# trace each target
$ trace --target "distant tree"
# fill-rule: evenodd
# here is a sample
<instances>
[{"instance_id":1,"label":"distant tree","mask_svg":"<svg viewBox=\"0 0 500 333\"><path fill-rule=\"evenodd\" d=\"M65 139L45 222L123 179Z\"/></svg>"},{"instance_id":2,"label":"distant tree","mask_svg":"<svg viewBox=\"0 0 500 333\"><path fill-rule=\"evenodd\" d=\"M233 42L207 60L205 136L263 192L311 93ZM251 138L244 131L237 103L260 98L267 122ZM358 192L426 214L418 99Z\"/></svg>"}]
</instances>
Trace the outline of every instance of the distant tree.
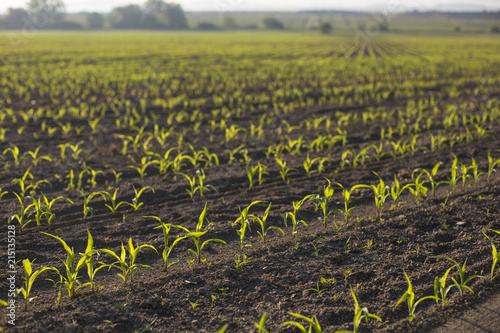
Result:
<instances>
[{"instance_id":1,"label":"distant tree","mask_svg":"<svg viewBox=\"0 0 500 333\"><path fill-rule=\"evenodd\" d=\"M321 24L319 30L320 28L320 32L324 34L330 34L332 32L333 28L331 24L326 22L325 22Z\"/></svg>"},{"instance_id":2,"label":"distant tree","mask_svg":"<svg viewBox=\"0 0 500 333\"><path fill-rule=\"evenodd\" d=\"M109 15L109 19L112 27L118 29L137 29L141 28L142 16L143 14L139 6L135 5L129 5L127 6L114 8Z\"/></svg>"},{"instance_id":3,"label":"distant tree","mask_svg":"<svg viewBox=\"0 0 500 333\"><path fill-rule=\"evenodd\" d=\"M269 17L264 17L261 21L262 24L265 29L284 29L284 26L282 22L273 17L271 17L267 16Z\"/></svg>"},{"instance_id":4,"label":"distant tree","mask_svg":"<svg viewBox=\"0 0 500 333\"><path fill-rule=\"evenodd\" d=\"M33 22L41 28L45 27L44 26L56 24L63 22L66 14L64 2L61 0L29 0L27 4L28 12L30 15ZM44 24L45 20L47 23Z\"/></svg>"},{"instance_id":5,"label":"distant tree","mask_svg":"<svg viewBox=\"0 0 500 333\"><path fill-rule=\"evenodd\" d=\"M168 24L169 28L173 29L180 30L188 29L189 27L183 10L181 6L177 4L167 4L167 10L166 14L168 19Z\"/></svg>"},{"instance_id":6,"label":"distant tree","mask_svg":"<svg viewBox=\"0 0 500 333\"><path fill-rule=\"evenodd\" d=\"M387 31L389 30L389 26L388 26L387 22L384 22L379 24L380 30L381 31Z\"/></svg>"},{"instance_id":7,"label":"distant tree","mask_svg":"<svg viewBox=\"0 0 500 333\"><path fill-rule=\"evenodd\" d=\"M95 13L90 13L86 15L87 27L90 29L102 29L104 26L104 16L98 13L94 12Z\"/></svg>"},{"instance_id":8,"label":"distant tree","mask_svg":"<svg viewBox=\"0 0 500 333\"><path fill-rule=\"evenodd\" d=\"M497 26L492 26L490 31L492 32L490 33L500 33L500 28Z\"/></svg>"},{"instance_id":9,"label":"distant tree","mask_svg":"<svg viewBox=\"0 0 500 333\"><path fill-rule=\"evenodd\" d=\"M212 23L206 22L201 22L197 24L196 29L205 31L209 31L220 30L220 27Z\"/></svg>"},{"instance_id":10,"label":"distant tree","mask_svg":"<svg viewBox=\"0 0 500 333\"><path fill-rule=\"evenodd\" d=\"M461 31L461 27L460 26L456 26L454 29L454 32L459 33Z\"/></svg>"},{"instance_id":11,"label":"distant tree","mask_svg":"<svg viewBox=\"0 0 500 333\"><path fill-rule=\"evenodd\" d=\"M226 29L237 29L238 27L237 23L236 22L232 17L228 15L224 15L223 19L222 20L222 26Z\"/></svg>"},{"instance_id":12,"label":"distant tree","mask_svg":"<svg viewBox=\"0 0 500 333\"><path fill-rule=\"evenodd\" d=\"M29 15L27 11L25 9L21 8L9 8L7 14L2 23L2 27L6 29L22 29L25 22L28 19Z\"/></svg>"},{"instance_id":13,"label":"distant tree","mask_svg":"<svg viewBox=\"0 0 500 333\"><path fill-rule=\"evenodd\" d=\"M162 0L148 0L145 5L145 10L147 14L155 16L158 23L167 26L171 29L181 30L188 29L187 21L183 10L181 6L177 4L168 3Z\"/></svg>"}]
</instances>

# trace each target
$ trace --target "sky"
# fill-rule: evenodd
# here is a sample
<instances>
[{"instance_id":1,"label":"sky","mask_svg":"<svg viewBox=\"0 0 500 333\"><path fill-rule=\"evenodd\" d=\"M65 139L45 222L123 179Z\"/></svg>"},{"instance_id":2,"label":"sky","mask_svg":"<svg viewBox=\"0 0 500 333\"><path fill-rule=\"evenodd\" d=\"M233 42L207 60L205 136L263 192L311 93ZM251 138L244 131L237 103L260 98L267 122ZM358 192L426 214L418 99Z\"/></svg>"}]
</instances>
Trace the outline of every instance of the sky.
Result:
<instances>
[{"instance_id":1,"label":"sky","mask_svg":"<svg viewBox=\"0 0 500 333\"><path fill-rule=\"evenodd\" d=\"M175 2L181 4L185 11L290 11L324 9L351 10L387 10L392 12L410 10L416 9L422 11L428 10L449 11L467 11L500 10L500 0L477 0L473 1L449 0L338 0L334 1L322 0L220 0L167 0L167 2ZM110 12L112 8L129 4L142 4L147 0L64 0L68 14L84 11ZM0 13L5 13L9 7L23 7L26 1L20 0L0 0Z\"/></svg>"}]
</instances>

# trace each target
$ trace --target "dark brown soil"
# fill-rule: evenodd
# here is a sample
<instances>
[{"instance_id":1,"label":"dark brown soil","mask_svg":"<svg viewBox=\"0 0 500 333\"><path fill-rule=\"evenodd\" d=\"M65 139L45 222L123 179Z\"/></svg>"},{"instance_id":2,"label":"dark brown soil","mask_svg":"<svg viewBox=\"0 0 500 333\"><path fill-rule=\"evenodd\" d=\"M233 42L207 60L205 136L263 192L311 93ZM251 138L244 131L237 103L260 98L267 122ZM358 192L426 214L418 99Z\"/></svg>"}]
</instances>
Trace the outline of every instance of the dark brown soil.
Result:
<instances>
[{"instance_id":1,"label":"dark brown soil","mask_svg":"<svg viewBox=\"0 0 500 333\"><path fill-rule=\"evenodd\" d=\"M156 332L215 332L227 323L229 332L253 332L263 313L267 313L267 329L271 332L294 332L291 327L279 329L280 324L293 318L288 312L317 317L324 332L352 329L354 303L349 286L353 287L360 305L383 320L360 324L363 332L428 332L500 291L499 284L475 279L468 284L475 294L467 292L462 296L455 287L449 293L449 303L444 309L433 301L423 301L417 309L415 321L409 322L406 304L394 307L407 288L404 270L410 278L417 298L433 294L434 277L443 275L451 263L434 255L450 257L462 264L467 259L467 274L490 274L492 259L490 241L482 234L489 229L500 230L500 177L494 173L489 182L484 175L476 185L471 179L452 192L450 186L440 185L435 196L417 204L410 192L405 192L400 208L383 210L382 221L378 219L371 190L365 189L355 192L352 203L362 209L365 214L355 211L351 220L345 225L339 212L332 216L326 230L319 219L321 215L310 202L304 205L298 214L308 225L300 224L295 238L283 222L283 213L292 210L292 203L310 194L319 194L326 182L324 177L347 186L376 183L375 171L390 185L395 173L405 183L410 182L412 171L418 167L429 169L439 161L444 163L440 170L440 180L447 179L455 155L465 164L476 158L482 172L486 169L488 151L497 159L500 145L500 128L492 125L487 139L434 152L420 151L407 157L388 157L354 168L338 169L340 147L323 151L320 155L333 157L323 174L307 176L303 170L291 173L289 185L283 182L273 158L266 158L264 152L269 142L246 142L252 159L269 166L265 183L249 190L244 163L227 163L228 159L219 143L222 133L216 133L213 142L208 141L209 126L204 123L199 134L187 137L187 141L199 149L206 147L220 156L222 165L205 168L208 182L219 190L191 200L185 191L188 185L185 178L168 173L165 178L151 167L143 179L127 166L131 163L119 153L121 148L113 130L106 130L106 123L99 132L33 141L30 124L23 136L11 135L7 141L19 145L22 151L33 150L40 144L47 144L44 154L58 155L57 143L85 141L85 148L94 155L87 164L106 173L97 177L98 186L85 192L114 189L114 178L109 163L115 170L123 173L118 196L120 201L131 201L134 187L153 186L156 193L146 191L142 198L144 205L137 211L122 207L116 215L111 214L100 196L92 201L94 215L83 220L83 202L78 192L64 190L68 183L64 178L70 168L82 169L76 161L50 163L45 161L32 170L37 180L48 176L53 187L42 186L41 190L51 198L61 195L68 196L75 204L59 201L55 209L57 217L50 225L42 224L39 230L61 237L78 253L86 251L87 228L92 233L96 249L108 248L116 252L131 237L138 244L150 244L163 251L163 235L156 221L143 216L158 216L165 222L194 229L204 205L208 204L208 218L213 224L203 239L216 238L226 241L227 245L212 243L204 249L205 264L187 264L194 257L187 251L194 244L189 240L179 242L170 259L180 261L164 273L162 257L149 248L138 254L137 263L151 265L153 269L140 268L133 283L125 284L116 274L118 269L100 270L95 278L100 290L94 294L87 288L80 289L77 297L71 300L64 288L58 305L55 284L44 279L57 279L53 272L43 273L34 284L33 294L37 297L26 312L22 311L22 299L18 298L16 327L8 326L4 308L1 314L0 324L8 332L52 332L64 327L69 332L77 332L77 326L88 332L135 332L147 327ZM52 266L63 272L64 249L56 240L40 233L33 222L21 233L16 229L16 260L35 260L35 267ZM236 271L234 259L240 254L240 243L236 230L228 221L236 221L242 209L255 200L266 201L251 208L251 213L262 217L268 202L272 202L269 224L285 228L285 236L274 229L265 245L257 235L258 225L253 223L245 241L244 255L252 259ZM26 169L24 164L0 174L0 184L4 191L19 191L10 179L20 177ZM377 130L359 126L348 129L350 147L356 148ZM4 221L19 210L17 199L10 193L0 201L0 220ZM329 115L335 111L327 107L296 112L288 121L293 124L312 115ZM300 169L306 153L286 157L291 166ZM321 278L334 279L320 294L311 290ZM333 208L343 208L340 188L336 186L332 202ZM2 269L0 295L7 295L6 270ZM17 275L17 285L22 285L24 272L20 266ZM110 255L102 254L98 260L108 263L114 262ZM500 246L500 236L488 232L494 243ZM81 283L88 282L86 273L83 269L80 274ZM246 125L250 118L244 115L237 121ZM6 248L7 236L0 240L2 251ZM196 169L188 168L182 171L194 176ZM0 230L7 235L7 225L2 223ZM171 240L182 233L172 230ZM450 275L459 278L454 269ZM405 103L395 100L394 106ZM340 226L335 230L333 220ZM261 116L256 112L251 119Z\"/></svg>"}]
</instances>

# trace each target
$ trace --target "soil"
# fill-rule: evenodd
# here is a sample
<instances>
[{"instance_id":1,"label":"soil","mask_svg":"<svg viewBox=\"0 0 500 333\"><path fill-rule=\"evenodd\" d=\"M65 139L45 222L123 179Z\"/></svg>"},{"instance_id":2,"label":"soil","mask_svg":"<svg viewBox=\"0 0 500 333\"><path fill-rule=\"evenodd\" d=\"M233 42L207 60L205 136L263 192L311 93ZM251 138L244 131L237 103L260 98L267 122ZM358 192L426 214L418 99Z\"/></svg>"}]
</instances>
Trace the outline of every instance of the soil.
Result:
<instances>
[{"instance_id":1,"label":"soil","mask_svg":"<svg viewBox=\"0 0 500 333\"><path fill-rule=\"evenodd\" d=\"M204 264L188 263L195 257L187 250L194 247L190 240L180 241L171 255L171 261L180 260L164 273L162 257L147 247L138 254L137 262L153 268L139 268L133 283L123 283L116 268L99 270L96 277L98 292L92 293L88 287L80 289L76 298L70 299L64 287L59 302L57 290L49 279L58 279L54 272L43 272L36 281L33 290L34 299L25 313L21 304L23 299L17 298L16 327L8 326L5 308L1 310L0 325L10 332L213 332L228 324L227 332L253 332L262 315L267 312L267 329L271 332L296 332L291 326L279 329L281 323L294 319L289 312L317 318L324 332L352 329L354 303L350 289L351 285L360 304L382 319L361 323L362 332L428 332L448 322L462 324L452 319L500 293L500 285L477 278L468 283L474 294L451 289L446 307L431 300L420 303L416 311L416 319L409 323L406 302L393 309L407 288L404 272L411 278L416 298L433 295L434 278L443 275L452 264L438 255L452 258L462 265L467 260L466 275L489 275L492 263L491 242L482 234L489 229L500 230L500 178L496 172L488 182L484 175L476 185L472 179L452 191L450 186L442 185L423 202L417 203L409 192L404 193L401 206L391 210L389 203L378 220L371 189L362 189L353 193L352 204L361 208L364 212L354 211L347 224L340 213L332 214L326 229L320 221L321 214L310 201L301 208L298 216L308 224L299 224L297 234L292 237L291 228L284 228L283 213L292 210L292 203L310 194L320 194L327 178L347 186L376 183L375 171L390 185L396 173L403 183L410 182L413 169L420 167L430 170L437 162L444 162L439 173L442 181L448 177L454 157L467 164L475 157L482 171L487 168L487 153L499 159L500 126L491 124L489 138L431 152L422 150L405 157L386 157L357 167L338 168L342 147L327 148L320 155L332 157L324 173L308 175L301 168L306 152L287 157L290 166L302 171L290 173L288 185L282 180L276 162L263 154L270 141L253 142L249 138L245 143L254 162L258 161L268 166L266 182L249 190L244 162L229 163L220 143L223 133L211 133L208 124L202 124L199 134L186 136L186 141L199 149L205 147L221 156L220 166L205 167L207 182L219 190L191 200L185 190L189 186L184 178L170 173L163 177L151 167L143 178L127 166L132 163L121 152L121 146L116 134L124 134L110 128L111 118L95 133L85 132L64 137L32 139L36 126L30 123L22 136L11 131L6 141L16 143L23 152L44 144L43 154L59 155L58 143L83 141L89 166L105 172L97 177L97 187L85 189L86 193L116 188L112 169L123 173L118 192L119 201L132 201L134 187L152 186L156 192L146 191L140 199L145 204L137 211L124 205L115 216L106 207L102 197L93 198L94 215L84 220L82 196L75 190L63 190L69 184L64 178L70 169L82 170L82 163L69 158L65 163L43 161L31 170L37 180L49 177L53 187L42 185L41 191L51 198L63 195L73 200L74 204L59 200L54 208L57 218L49 225L43 223L39 229L62 238L79 254L85 251L88 229L94 237L95 249L110 249L116 252L131 237L135 243L152 245L163 252L163 235L156 220L143 216L159 216L163 221L194 230L206 202L208 209L207 217L212 224L203 239L222 239L228 244L211 243L203 249ZM35 269L43 266L56 267L63 273L64 249L58 241L39 232L34 222L21 233L16 228L16 260L35 260ZM243 253L250 260L236 269L235 260L241 253L237 230L229 222L238 219L239 211L255 200L266 201L251 207L250 213L262 217L269 201L272 205L268 224L283 228L285 235L276 230L270 231L266 244L258 237L258 224L252 223L246 238ZM378 133L376 124L370 127L357 125L347 129L349 146L357 148ZM21 177L28 165L24 160L19 168L12 167L0 175L0 186L5 191L20 191L10 180ZM312 115L331 115L337 110L329 106L294 112L287 121L293 125ZM10 192L0 201L0 220L5 221L19 210L17 199ZM343 208L340 187L334 186L333 208ZM2 268L0 295L7 295L6 270ZM243 115L236 123L244 125L262 114ZM320 293L311 290L321 278L332 279L329 284L319 284ZM101 254L98 259L106 264L115 261L108 254ZM23 271L20 266L16 275L18 287L23 283ZM495 245L500 246L499 235L488 232ZM80 281L85 284L88 280L84 268L80 273ZM173 227L170 241L183 233ZM194 176L196 169L187 167L182 171ZM1 224L0 231L7 236L7 224ZM394 100L392 107L405 104L404 100ZM0 247L5 250L7 238L2 237ZM129 147L128 155L140 157ZM458 278L457 270L452 270L451 276ZM171 146L176 146L177 139L172 138ZM447 333L449 325L438 331ZM484 321L499 317L485 316Z\"/></svg>"}]
</instances>

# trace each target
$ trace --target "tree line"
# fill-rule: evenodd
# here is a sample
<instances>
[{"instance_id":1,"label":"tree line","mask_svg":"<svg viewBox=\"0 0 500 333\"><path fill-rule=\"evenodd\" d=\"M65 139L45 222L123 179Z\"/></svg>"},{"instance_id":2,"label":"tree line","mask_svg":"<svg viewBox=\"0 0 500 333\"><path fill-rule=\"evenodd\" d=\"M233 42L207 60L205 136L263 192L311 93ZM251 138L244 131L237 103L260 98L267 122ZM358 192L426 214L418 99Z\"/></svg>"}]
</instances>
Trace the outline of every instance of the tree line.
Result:
<instances>
[{"instance_id":1,"label":"tree line","mask_svg":"<svg viewBox=\"0 0 500 333\"><path fill-rule=\"evenodd\" d=\"M87 13L84 24L77 22L67 20L65 6L62 0L29 0L24 8L9 8L6 16L0 20L0 29L28 29L34 25L39 29L62 29L75 30L87 28L90 29L102 29L106 27L114 29L165 29L183 30L189 28L183 9L180 5L166 2L162 0L148 0L143 6L135 5L130 5L114 8L109 14L91 13Z\"/></svg>"},{"instance_id":2,"label":"tree line","mask_svg":"<svg viewBox=\"0 0 500 333\"><path fill-rule=\"evenodd\" d=\"M14 30L19 29L55 29L70 30L93 29L146 29L169 30L186 30L190 28L182 7L178 4L165 2L164 0L148 0L141 6L133 4L114 8L109 14L96 13L85 13L84 19L79 21L68 20L63 0L29 0L24 8L9 8L7 13L2 19L0 16L0 29ZM254 25L240 27L231 16L224 15L219 26L210 22L199 22L194 28L198 30L243 29L256 29L260 26ZM261 17L260 28L277 30L285 29L285 24L271 16ZM328 26L326 32L330 31L332 26Z\"/></svg>"}]
</instances>

